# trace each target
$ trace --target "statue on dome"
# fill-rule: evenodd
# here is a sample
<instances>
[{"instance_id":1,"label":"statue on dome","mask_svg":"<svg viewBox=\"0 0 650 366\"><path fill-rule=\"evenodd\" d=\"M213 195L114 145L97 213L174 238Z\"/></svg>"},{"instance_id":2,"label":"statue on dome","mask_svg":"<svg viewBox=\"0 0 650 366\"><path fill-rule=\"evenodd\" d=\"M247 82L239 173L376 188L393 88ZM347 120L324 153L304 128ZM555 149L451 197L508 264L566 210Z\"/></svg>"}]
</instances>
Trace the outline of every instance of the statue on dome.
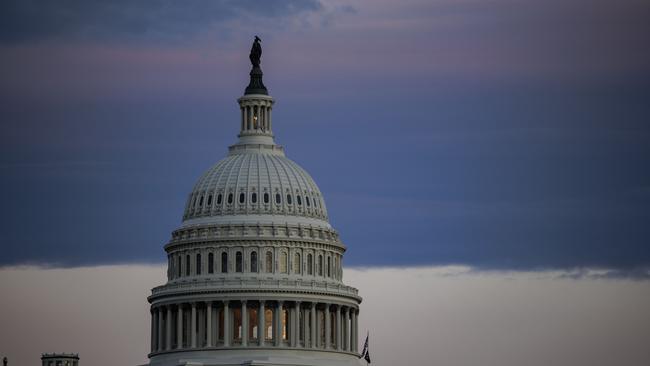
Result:
<instances>
[{"instance_id":1,"label":"statue on dome","mask_svg":"<svg viewBox=\"0 0 650 366\"><path fill-rule=\"evenodd\" d=\"M256 35L251 49L251 51L249 57L250 60L254 68L259 67L260 65L260 61L262 52L261 45L260 46L261 39L257 36Z\"/></svg>"}]
</instances>

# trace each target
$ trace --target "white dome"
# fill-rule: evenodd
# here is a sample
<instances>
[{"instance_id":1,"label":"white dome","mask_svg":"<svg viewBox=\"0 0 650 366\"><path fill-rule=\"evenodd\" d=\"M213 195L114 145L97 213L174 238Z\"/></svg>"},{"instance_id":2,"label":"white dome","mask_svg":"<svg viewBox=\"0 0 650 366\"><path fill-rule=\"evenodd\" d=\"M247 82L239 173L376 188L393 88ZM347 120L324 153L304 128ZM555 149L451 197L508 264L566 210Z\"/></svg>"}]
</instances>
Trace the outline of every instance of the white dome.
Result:
<instances>
[{"instance_id":1,"label":"white dome","mask_svg":"<svg viewBox=\"0 0 650 366\"><path fill-rule=\"evenodd\" d=\"M309 225L330 228L327 218L327 212L320 190L309 174L294 162L284 156L281 147L274 145L246 145L232 145L230 154L206 171L197 182L188 198L183 219L183 226L201 224L269 223Z\"/></svg>"}]
</instances>

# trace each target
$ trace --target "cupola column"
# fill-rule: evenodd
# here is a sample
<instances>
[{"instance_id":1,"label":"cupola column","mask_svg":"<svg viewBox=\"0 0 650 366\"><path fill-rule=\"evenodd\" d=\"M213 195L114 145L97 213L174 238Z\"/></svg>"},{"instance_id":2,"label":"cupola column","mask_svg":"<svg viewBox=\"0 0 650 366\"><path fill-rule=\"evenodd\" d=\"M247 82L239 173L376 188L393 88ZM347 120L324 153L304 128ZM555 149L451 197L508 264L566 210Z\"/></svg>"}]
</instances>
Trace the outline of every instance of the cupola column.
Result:
<instances>
[{"instance_id":1,"label":"cupola column","mask_svg":"<svg viewBox=\"0 0 650 366\"><path fill-rule=\"evenodd\" d=\"M224 346L226 347L230 346L230 317L229 300L225 300L223 303L223 315L224 313L223 320L223 328L224 342Z\"/></svg>"},{"instance_id":2,"label":"cupola column","mask_svg":"<svg viewBox=\"0 0 650 366\"><path fill-rule=\"evenodd\" d=\"M264 300L260 300L259 302L258 311L258 330L257 328L258 344L260 346L264 346L265 338L265 305Z\"/></svg>"},{"instance_id":3,"label":"cupola column","mask_svg":"<svg viewBox=\"0 0 650 366\"><path fill-rule=\"evenodd\" d=\"M213 302L210 301L206 302L206 347L211 347L212 345L212 303Z\"/></svg>"},{"instance_id":4,"label":"cupola column","mask_svg":"<svg viewBox=\"0 0 650 366\"><path fill-rule=\"evenodd\" d=\"M179 304L177 310L177 349L179 349L183 348L183 309L182 304Z\"/></svg>"},{"instance_id":5,"label":"cupola column","mask_svg":"<svg viewBox=\"0 0 650 366\"><path fill-rule=\"evenodd\" d=\"M164 315L162 306L157 309L158 314L158 318L157 337L158 335L157 342L157 350L160 351L164 350L163 342L164 330L164 320L163 315Z\"/></svg>"},{"instance_id":6,"label":"cupola column","mask_svg":"<svg viewBox=\"0 0 650 366\"><path fill-rule=\"evenodd\" d=\"M330 349L331 333L331 322L330 317L331 319L330 308L330 304L325 304L325 349Z\"/></svg>"},{"instance_id":7,"label":"cupola column","mask_svg":"<svg viewBox=\"0 0 650 366\"><path fill-rule=\"evenodd\" d=\"M282 311L283 302L282 301L278 301L276 305L275 318L275 324L274 328L275 338L275 344L277 347L281 346L282 338L282 334L283 330L282 319L283 316Z\"/></svg>"},{"instance_id":8,"label":"cupola column","mask_svg":"<svg viewBox=\"0 0 650 366\"><path fill-rule=\"evenodd\" d=\"M191 338L191 348L196 348L197 345L196 340L196 335L197 331L196 327L197 319L196 307L196 303L192 302L194 303L191 303L191 322L190 326L191 334L190 340Z\"/></svg>"},{"instance_id":9,"label":"cupola column","mask_svg":"<svg viewBox=\"0 0 650 366\"><path fill-rule=\"evenodd\" d=\"M317 320L316 303L312 301L311 308L311 334L310 338L311 348L316 348L318 343L317 342Z\"/></svg>"},{"instance_id":10,"label":"cupola column","mask_svg":"<svg viewBox=\"0 0 650 366\"><path fill-rule=\"evenodd\" d=\"M167 350L171 350L172 334L171 335L172 327L172 311L171 306L167 306L167 313L165 321L166 329L165 334L166 332L165 349Z\"/></svg>"},{"instance_id":11,"label":"cupola column","mask_svg":"<svg viewBox=\"0 0 650 366\"><path fill-rule=\"evenodd\" d=\"M336 348L337 350L341 350L342 344L342 331L341 326L342 322L341 313L341 306L337 304L336 309L336 323L335 321L336 327Z\"/></svg>"},{"instance_id":12,"label":"cupola column","mask_svg":"<svg viewBox=\"0 0 650 366\"><path fill-rule=\"evenodd\" d=\"M248 343L248 328L249 318L247 305L247 301L245 300L241 300L241 324L242 328L241 335L241 345L245 347Z\"/></svg>"}]
</instances>

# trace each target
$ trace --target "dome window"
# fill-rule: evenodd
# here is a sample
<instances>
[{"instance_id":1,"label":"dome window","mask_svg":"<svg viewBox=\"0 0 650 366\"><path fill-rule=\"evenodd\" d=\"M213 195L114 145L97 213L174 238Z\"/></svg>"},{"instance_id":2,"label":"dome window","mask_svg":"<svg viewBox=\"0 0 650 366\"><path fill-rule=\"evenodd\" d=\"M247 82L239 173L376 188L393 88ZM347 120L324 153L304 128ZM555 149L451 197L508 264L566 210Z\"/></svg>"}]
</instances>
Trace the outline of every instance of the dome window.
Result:
<instances>
[{"instance_id":1,"label":"dome window","mask_svg":"<svg viewBox=\"0 0 650 366\"><path fill-rule=\"evenodd\" d=\"M257 195L256 193L252 193L251 197L251 201L253 204L257 203Z\"/></svg>"},{"instance_id":2,"label":"dome window","mask_svg":"<svg viewBox=\"0 0 650 366\"><path fill-rule=\"evenodd\" d=\"M208 258L208 272L209 274L213 274L214 272L214 255L213 253L209 253Z\"/></svg>"},{"instance_id":3,"label":"dome window","mask_svg":"<svg viewBox=\"0 0 650 366\"><path fill-rule=\"evenodd\" d=\"M189 254L187 255L186 256L186 264L185 268L186 270L185 272L186 276L190 276L191 259Z\"/></svg>"},{"instance_id":4,"label":"dome window","mask_svg":"<svg viewBox=\"0 0 650 366\"><path fill-rule=\"evenodd\" d=\"M307 274L309 275L313 275L313 258L312 254L308 254L307 257Z\"/></svg>"},{"instance_id":5,"label":"dome window","mask_svg":"<svg viewBox=\"0 0 650 366\"><path fill-rule=\"evenodd\" d=\"M310 200L308 196L306 196L305 199L307 207L310 207Z\"/></svg>"},{"instance_id":6,"label":"dome window","mask_svg":"<svg viewBox=\"0 0 650 366\"><path fill-rule=\"evenodd\" d=\"M239 198L239 203L242 204L245 202L245 195L244 193L240 193Z\"/></svg>"},{"instance_id":7,"label":"dome window","mask_svg":"<svg viewBox=\"0 0 650 366\"><path fill-rule=\"evenodd\" d=\"M281 204L281 195L278 193L277 192L275 198L276 204Z\"/></svg>"},{"instance_id":8,"label":"dome window","mask_svg":"<svg viewBox=\"0 0 650 366\"><path fill-rule=\"evenodd\" d=\"M263 199L265 204L268 204L269 202L269 195L268 193L264 193Z\"/></svg>"},{"instance_id":9,"label":"dome window","mask_svg":"<svg viewBox=\"0 0 650 366\"><path fill-rule=\"evenodd\" d=\"M292 198L290 194L287 194L287 204L291 205L292 203Z\"/></svg>"},{"instance_id":10,"label":"dome window","mask_svg":"<svg viewBox=\"0 0 650 366\"><path fill-rule=\"evenodd\" d=\"M196 275L201 275L202 270L201 265L202 263L201 258L201 254L197 254L196 257Z\"/></svg>"},{"instance_id":11,"label":"dome window","mask_svg":"<svg viewBox=\"0 0 650 366\"><path fill-rule=\"evenodd\" d=\"M231 193L229 193L227 201L228 204L232 204L233 202L233 194Z\"/></svg>"},{"instance_id":12,"label":"dome window","mask_svg":"<svg viewBox=\"0 0 650 366\"><path fill-rule=\"evenodd\" d=\"M207 205L210 206L212 203L212 195L211 193L208 197Z\"/></svg>"},{"instance_id":13,"label":"dome window","mask_svg":"<svg viewBox=\"0 0 650 366\"><path fill-rule=\"evenodd\" d=\"M218 194L217 199L217 205L221 205L222 203L222 194Z\"/></svg>"},{"instance_id":14,"label":"dome window","mask_svg":"<svg viewBox=\"0 0 650 366\"><path fill-rule=\"evenodd\" d=\"M297 203L298 205L302 205L302 200L300 195L299 195L295 198L297 199Z\"/></svg>"},{"instance_id":15,"label":"dome window","mask_svg":"<svg viewBox=\"0 0 650 366\"><path fill-rule=\"evenodd\" d=\"M203 204L204 200L204 196L201 196L200 199L199 203L199 207L201 207Z\"/></svg>"},{"instance_id":16,"label":"dome window","mask_svg":"<svg viewBox=\"0 0 650 366\"><path fill-rule=\"evenodd\" d=\"M236 253L236 263L235 270L240 273L243 272L243 258L242 253L243 252L239 251L237 252Z\"/></svg>"},{"instance_id":17,"label":"dome window","mask_svg":"<svg viewBox=\"0 0 650 366\"><path fill-rule=\"evenodd\" d=\"M266 253L265 262L265 267L266 273L272 273L273 271L273 254L271 251L267 251Z\"/></svg>"},{"instance_id":18,"label":"dome window","mask_svg":"<svg viewBox=\"0 0 650 366\"><path fill-rule=\"evenodd\" d=\"M223 273L227 273L228 271L228 255L226 252L222 252L221 257L221 272Z\"/></svg>"},{"instance_id":19,"label":"dome window","mask_svg":"<svg viewBox=\"0 0 650 366\"><path fill-rule=\"evenodd\" d=\"M250 256L251 266L250 271L254 273L258 272L257 253L258 252L253 251Z\"/></svg>"}]
</instances>

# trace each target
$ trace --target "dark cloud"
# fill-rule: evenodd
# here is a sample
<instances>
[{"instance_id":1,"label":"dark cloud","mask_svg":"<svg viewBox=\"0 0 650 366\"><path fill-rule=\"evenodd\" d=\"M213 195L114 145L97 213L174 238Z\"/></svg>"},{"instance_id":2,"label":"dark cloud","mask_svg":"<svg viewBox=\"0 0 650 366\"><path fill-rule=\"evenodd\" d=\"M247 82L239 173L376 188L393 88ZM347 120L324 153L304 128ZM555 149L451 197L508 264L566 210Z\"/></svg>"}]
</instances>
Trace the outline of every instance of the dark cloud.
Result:
<instances>
[{"instance_id":1,"label":"dark cloud","mask_svg":"<svg viewBox=\"0 0 650 366\"><path fill-rule=\"evenodd\" d=\"M38 41L52 39L101 39L116 40L153 39L166 41L185 38L206 30L218 23L244 16L275 18L291 17L304 12L318 11L323 6L316 0L273 0L267 1L205 0L176 1L168 0L128 1L129 0L103 1L66 0L61 1L10 0L0 2L0 41L6 43L16 43ZM251 32L255 32L255 27L251 25Z\"/></svg>"}]
</instances>

